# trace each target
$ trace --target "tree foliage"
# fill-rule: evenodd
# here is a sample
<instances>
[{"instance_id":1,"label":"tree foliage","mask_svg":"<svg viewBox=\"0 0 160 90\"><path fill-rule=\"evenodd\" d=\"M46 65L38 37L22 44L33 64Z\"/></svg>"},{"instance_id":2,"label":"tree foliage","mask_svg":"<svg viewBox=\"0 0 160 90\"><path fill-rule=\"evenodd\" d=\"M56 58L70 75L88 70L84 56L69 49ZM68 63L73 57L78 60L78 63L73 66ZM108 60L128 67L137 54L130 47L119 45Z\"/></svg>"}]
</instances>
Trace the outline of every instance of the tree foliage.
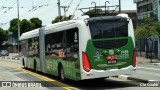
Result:
<instances>
[{"instance_id":1,"label":"tree foliage","mask_svg":"<svg viewBox=\"0 0 160 90\"><path fill-rule=\"evenodd\" d=\"M42 21L38 18L31 18L29 21L26 19L21 20L20 23L20 34L25 33L23 32L28 32L28 31L42 27ZM18 38L18 20L19 19L15 18L11 20L10 23L9 31L12 32L14 37L17 38Z\"/></svg>"},{"instance_id":2,"label":"tree foliage","mask_svg":"<svg viewBox=\"0 0 160 90\"><path fill-rule=\"evenodd\" d=\"M53 19L51 23L53 24L58 22L61 21L65 21L70 20L71 16L72 15L68 16L65 17L61 16L60 17L58 16L54 19Z\"/></svg>"},{"instance_id":3,"label":"tree foliage","mask_svg":"<svg viewBox=\"0 0 160 90\"><path fill-rule=\"evenodd\" d=\"M18 20L19 19L15 18L11 20L10 23L9 31L12 32L14 37L17 38L18 37L17 33L18 35Z\"/></svg>"},{"instance_id":4,"label":"tree foliage","mask_svg":"<svg viewBox=\"0 0 160 90\"><path fill-rule=\"evenodd\" d=\"M84 14L91 16L89 17L99 16L103 10L101 9L93 9L88 11Z\"/></svg>"},{"instance_id":5,"label":"tree foliage","mask_svg":"<svg viewBox=\"0 0 160 90\"><path fill-rule=\"evenodd\" d=\"M146 38L158 35L159 33L160 35L160 23L156 21L154 17L145 17L143 20L139 21L141 23L138 23L138 25L135 31L135 35L137 40L144 38Z\"/></svg>"},{"instance_id":6,"label":"tree foliage","mask_svg":"<svg viewBox=\"0 0 160 90\"><path fill-rule=\"evenodd\" d=\"M35 29L42 27L42 20L41 20L38 18L31 18L30 21L30 27L32 30Z\"/></svg>"},{"instance_id":7,"label":"tree foliage","mask_svg":"<svg viewBox=\"0 0 160 90\"><path fill-rule=\"evenodd\" d=\"M94 9L90 10L87 12L85 13L88 14L98 14L102 12L102 9Z\"/></svg>"},{"instance_id":8,"label":"tree foliage","mask_svg":"<svg viewBox=\"0 0 160 90\"><path fill-rule=\"evenodd\" d=\"M60 19L58 15L53 21L52 19L52 24L59 22L59 18Z\"/></svg>"},{"instance_id":9,"label":"tree foliage","mask_svg":"<svg viewBox=\"0 0 160 90\"><path fill-rule=\"evenodd\" d=\"M6 30L2 30L4 29L0 28L0 45L5 41L8 39L8 31Z\"/></svg>"},{"instance_id":10,"label":"tree foliage","mask_svg":"<svg viewBox=\"0 0 160 90\"><path fill-rule=\"evenodd\" d=\"M31 30L30 26L30 22L28 20L24 19L20 22L20 25L21 29L20 27L21 31L20 33L22 34L23 33Z\"/></svg>"}]
</instances>

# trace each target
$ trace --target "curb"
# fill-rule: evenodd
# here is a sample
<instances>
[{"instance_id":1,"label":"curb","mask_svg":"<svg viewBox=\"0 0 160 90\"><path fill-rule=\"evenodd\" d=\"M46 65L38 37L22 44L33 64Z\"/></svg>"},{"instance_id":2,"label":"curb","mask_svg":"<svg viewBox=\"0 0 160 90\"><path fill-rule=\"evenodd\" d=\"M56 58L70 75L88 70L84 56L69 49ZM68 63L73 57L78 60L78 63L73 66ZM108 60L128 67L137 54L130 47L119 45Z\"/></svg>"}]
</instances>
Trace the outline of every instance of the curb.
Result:
<instances>
[{"instance_id":1,"label":"curb","mask_svg":"<svg viewBox=\"0 0 160 90\"><path fill-rule=\"evenodd\" d=\"M119 75L118 77L119 79L128 80L132 80L133 81L146 83L151 82L151 80L149 80L137 78L124 75Z\"/></svg>"},{"instance_id":2,"label":"curb","mask_svg":"<svg viewBox=\"0 0 160 90\"><path fill-rule=\"evenodd\" d=\"M19 58L11 57L0 57L0 58L5 59L10 59L17 60L21 60Z\"/></svg>"},{"instance_id":3,"label":"curb","mask_svg":"<svg viewBox=\"0 0 160 90\"><path fill-rule=\"evenodd\" d=\"M153 63L153 65L158 66L160 65L160 63Z\"/></svg>"},{"instance_id":4,"label":"curb","mask_svg":"<svg viewBox=\"0 0 160 90\"><path fill-rule=\"evenodd\" d=\"M128 80L131 80L139 82L148 83L149 81L150 80L143 79L132 77L128 77Z\"/></svg>"},{"instance_id":5,"label":"curb","mask_svg":"<svg viewBox=\"0 0 160 90\"><path fill-rule=\"evenodd\" d=\"M138 64L145 64L150 65L148 64L158 66L160 65L160 62L151 63L147 62L138 62Z\"/></svg>"}]
</instances>

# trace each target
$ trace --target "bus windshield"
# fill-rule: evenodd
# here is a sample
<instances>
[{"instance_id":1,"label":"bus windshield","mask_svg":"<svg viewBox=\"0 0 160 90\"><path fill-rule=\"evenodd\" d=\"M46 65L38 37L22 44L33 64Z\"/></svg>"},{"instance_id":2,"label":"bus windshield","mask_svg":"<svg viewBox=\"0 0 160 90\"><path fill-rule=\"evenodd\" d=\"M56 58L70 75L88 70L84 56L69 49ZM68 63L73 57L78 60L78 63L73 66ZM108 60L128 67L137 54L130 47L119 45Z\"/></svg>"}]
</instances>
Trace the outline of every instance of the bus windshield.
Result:
<instances>
[{"instance_id":1,"label":"bus windshield","mask_svg":"<svg viewBox=\"0 0 160 90\"><path fill-rule=\"evenodd\" d=\"M124 37L127 37L128 35L128 23L127 19L123 20L123 21L120 19L117 20L90 20L89 23L90 30L92 39L95 39L108 38Z\"/></svg>"}]
</instances>

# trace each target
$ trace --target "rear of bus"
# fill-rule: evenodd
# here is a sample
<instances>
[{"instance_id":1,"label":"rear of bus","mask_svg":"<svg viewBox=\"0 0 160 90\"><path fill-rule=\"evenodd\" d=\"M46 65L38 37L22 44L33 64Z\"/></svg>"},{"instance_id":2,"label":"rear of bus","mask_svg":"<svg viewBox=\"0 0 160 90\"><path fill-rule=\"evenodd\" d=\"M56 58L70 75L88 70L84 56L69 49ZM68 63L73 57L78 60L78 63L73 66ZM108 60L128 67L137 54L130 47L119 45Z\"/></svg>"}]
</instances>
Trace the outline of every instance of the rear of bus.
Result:
<instances>
[{"instance_id":1,"label":"rear of bus","mask_svg":"<svg viewBox=\"0 0 160 90\"><path fill-rule=\"evenodd\" d=\"M125 14L121 14L117 16L106 16L100 17L90 18L86 20L85 21L87 27L88 28L83 30L83 35L81 38L81 40L83 44L81 48L82 49L80 53L81 57L81 79L103 78L111 76L134 74L132 73L135 72L136 68L136 61L135 42L133 29L132 20ZM88 33L88 36L84 36L87 35Z\"/></svg>"}]
</instances>

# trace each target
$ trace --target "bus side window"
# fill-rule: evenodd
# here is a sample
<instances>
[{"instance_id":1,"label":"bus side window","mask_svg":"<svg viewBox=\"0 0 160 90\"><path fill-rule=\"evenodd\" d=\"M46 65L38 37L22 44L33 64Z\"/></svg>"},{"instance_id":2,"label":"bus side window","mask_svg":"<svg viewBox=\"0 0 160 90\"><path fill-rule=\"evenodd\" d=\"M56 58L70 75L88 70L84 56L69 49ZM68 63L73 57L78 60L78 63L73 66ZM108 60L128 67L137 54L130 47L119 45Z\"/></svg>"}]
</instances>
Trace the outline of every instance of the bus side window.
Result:
<instances>
[{"instance_id":1,"label":"bus side window","mask_svg":"<svg viewBox=\"0 0 160 90\"><path fill-rule=\"evenodd\" d=\"M67 43L66 48L66 58L72 59L75 60L78 58L79 47L78 38L78 28L74 28L74 29L67 30L66 33L66 45Z\"/></svg>"},{"instance_id":2,"label":"bus side window","mask_svg":"<svg viewBox=\"0 0 160 90\"><path fill-rule=\"evenodd\" d=\"M63 38L64 32L58 32L56 33L52 33L45 36L45 41L46 39L45 46L46 56L48 56L48 58L52 58L57 57L62 58L65 56L60 56L59 54L63 49L63 45L62 47L63 42Z\"/></svg>"}]
</instances>

